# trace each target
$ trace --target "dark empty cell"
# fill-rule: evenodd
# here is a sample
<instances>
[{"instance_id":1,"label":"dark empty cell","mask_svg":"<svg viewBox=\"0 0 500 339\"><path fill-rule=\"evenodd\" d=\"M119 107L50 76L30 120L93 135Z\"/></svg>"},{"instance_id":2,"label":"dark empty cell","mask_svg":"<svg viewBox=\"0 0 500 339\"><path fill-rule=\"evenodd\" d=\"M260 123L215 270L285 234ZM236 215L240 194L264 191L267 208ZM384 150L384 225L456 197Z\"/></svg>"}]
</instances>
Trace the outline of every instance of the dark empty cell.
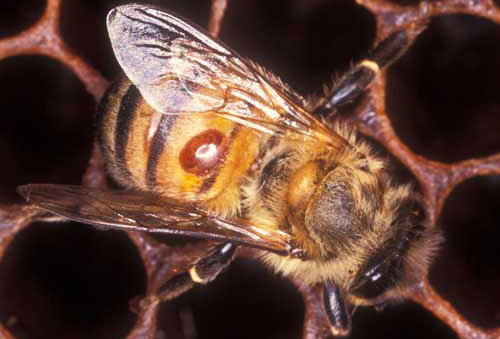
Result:
<instances>
[{"instance_id":1,"label":"dark empty cell","mask_svg":"<svg viewBox=\"0 0 500 339\"><path fill-rule=\"evenodd\" d=\"M109 1L63 1L61 7L61 33L66 43L74 49L78 55L82 57L101 72L111 81L119 74L119 67L113 55L109 41L106 26L106 16L108 11L113 7L113 3Z\"/></svg>"},{"instance_id":2,"label":"dark empty cell","mask_svg":"<svg viewBox=\"0 0 500 339\"><path fill-rule=\"evenodd\" d=\"M445 205L439 223L444 231L445 242L431 269L431 276L432 284L443 297L451 302L464 316L475 324L486 328L498 326L498 306L500 302L500 293L498 289L500 282L500 252L498 244L500 237L500 198L498 193L500 189L500 176L485 176L471 179L462 184L452 192Z\"/></svg>"},{"instance_id":3,"label":"dark empty cell","mask_svg":"<svg viewBox=\"0 0 500 339\"><path fill-rule=\"evenodd\" d=\"M374 339L397 338L417 339L421 338L438 339L453 339L457 338L455 333L446 325L438 320L436 317L426 310L415 304L410 302L405 302L398 304L388 305L379 312L373 308L360 307L353 313L353 330L350 339Z\"/></svg>"},{"instance_id":4,"label":"dark empty cell","mask_svg":"<svg viewBox=\"0 0 500 339\"><path fill-rule=\"evenodd\" d=\"M500 27L487 20L465 15L454 15L435 18L404 57L389 70L387 102L389 114L397 133L405 143L417 153L432 159L447 162L454 162L469 158L489 155L500 151L500 142L498 112L500 108L499 84L500 70Z\"/></svg>"},{"instance_id":5,"label":"dark empty cell","mask_svg":"<svg viewBox=\"0 0 500 339\"><path fill-rule=\"evenodd\" d=\"M106 18L107 14L112 8L117 6L131 3L131 1L124 0L116 1L107 1L92 0L88 1L62 1L61 32L66 42L77 51L78 55L82 56L104 74L108 79L112 80L117 77L120 72L120 68L114 57L109 40L106 25ZM191 1L186 1L178 0L165 2L160 0L148 1L134 1L134 3L142 3L150 5L155 5L183 16L191 21L195 22L204 27L206 26L210 2L205 0Z\"/></svg>"},{"instance_id":6,"label":"dark empty cell","mask_svg":"<svg viewBox=\"0 0 500 339\"><path fill-rule=\"evenodd\" d=\"M75 223L57 224L38 224L32 225L18 234L9 247L0 265L0 321L5 322L11 318L10 332L24 338L124 338L134 324L135 316L129 309L129 303L132 299L145 293L145 274L139 254L124 232L98 231L88 226Z\"/></svg>"},{"instance_id":7,"label":"dark empty cell","mask_svg":"<svg viewBox=\"0 0 500 339\"><path fill-rule=\"evenodd\" d=\"M233 1L228 8L221 32L221 39L242 56L253 60L280 77L294 89L303 94L320 93L323 83L331 83L332 75L345 71L353 61L361 58L369 51L374 35L374 19L367 10L351 1L329 1L325 0L307 1L261 1Z\"/></svg>"},{"instance_id":8,"label":"dark empty cell","mask_svg":"<svg viewBox=\"0 0 500 339\"><path fill-rule=\"evenodd\" d=\"M42 0L27 1L5 0L0 1L0 38L4 38L8 36L12 36L32 26L36 21L42 17L46 5L46 1Z\"/></svg>"},{"instance_id":9,"label":"dark empty cell","mask_svg":"<svg viewBox=\"0 0 500 339\"><path fill-rule=\"evenodd\" d=\"M17 198L15 191L17 185L36 182L79 183L82 174L86 167L93 137L93 119L95 108L95 101L85 90L82 84L71 71L59 63L47 58L30 56L6 59L0 62L0 89L3 114L0 115L0 156L3 164L0 170L0 201L9 201Z\"/></svg>"},{"instance_id":10,"label":"dark empty cell","mask_svg":"<svg viewBox=\"0 0 500 339\"><path fill-rule=\"evenodd\" d=\"M230 265L227 271L219 275L216 280L204 286L200 285L166 305L162 306L158 322L159 329L164 332L167 337L189 338L188 333L195 333L197 338L201 339L216 338L220 339L229 338L239 338L243 339L258 338L301 338L303 319L303 303L300 295L294 286L288 281L273 274L259 262L239 259Z\"/></svg>"}]
</instances>

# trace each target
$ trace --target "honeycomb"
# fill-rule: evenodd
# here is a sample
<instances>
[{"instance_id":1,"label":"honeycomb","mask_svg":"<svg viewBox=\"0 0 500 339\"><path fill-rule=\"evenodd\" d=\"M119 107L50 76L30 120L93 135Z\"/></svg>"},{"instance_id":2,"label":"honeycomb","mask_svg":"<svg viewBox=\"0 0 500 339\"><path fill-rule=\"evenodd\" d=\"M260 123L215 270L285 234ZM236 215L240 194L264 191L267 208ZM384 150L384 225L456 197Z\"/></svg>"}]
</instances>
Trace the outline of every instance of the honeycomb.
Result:
<instances>
[{"instance_id":1,"label":"honeycomb","mask_svg":"<svg viewBox=\"0 0 500 339\"><path fill-rule=\"evenodd\" d=\"M170 303L139 306L140 297L154 292L162 282L189 266L208 247L207 243L145 236L138 233L102 232L81 224L65 221L23 203L15 193L15 186L32 182L44 182L104 187L107 183L100 156L93 144L95 105L110 82L119 72L104 29L107 10L125 1L59 0L3 1L0 7L0 84L3 112L0 119L0 159L4 159L0 177L0 338L235 338L328 338L330 329L322 307L321 290L277 277L255 261L253 249L241 249L235 263L211 285L196 287ZM352 338L457 338L500 338L500 254L498 242L500 235L500 137L498 132L500 104L500 4L491 0L391 0L297 0L279 1L173 0L147 1L176 12L206 28L244 56L263 64L303 94L313 93L365 55L372 45L391 33L411 25L429 25L403 57L379 77L361 100L351 107L347 118L393 162L399 181L413 180L424 196L430 224L443 230L445 243L421 284L401 301L380 309L361 308L354 310Z\"/></svg>"}]
</instances>

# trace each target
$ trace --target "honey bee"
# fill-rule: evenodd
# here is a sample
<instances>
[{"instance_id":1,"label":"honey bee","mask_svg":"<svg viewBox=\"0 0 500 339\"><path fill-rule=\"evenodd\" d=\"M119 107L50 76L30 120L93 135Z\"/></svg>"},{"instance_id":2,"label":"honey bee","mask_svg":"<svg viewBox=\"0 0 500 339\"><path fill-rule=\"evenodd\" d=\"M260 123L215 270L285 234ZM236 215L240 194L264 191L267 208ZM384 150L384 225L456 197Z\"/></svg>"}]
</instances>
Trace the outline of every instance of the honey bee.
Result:
<instances>
[{"instance_id":1,"label":"honey bee","mask_svg":"<svg viewBox=\"0 0 500 339\"><path fill-rule=\"evenodd\" d=\"M107 16L108 31L114 53L124 73L123 77L108 89L99 107L97 141L111 176L125 190L110 190L48 184L30 184L17 188L27 201L61 216L100 227L134 231L184 235L213 241L217 244L201 258L173 284L167 283L157 296L162 301L179 295L189 284L210 282L231 263L238 246L249 246L260 249L260 258L276 272L311 285L322 284L324 288L324 306L334 335L343 336L350 334L352 307L359 305L376 305L398 296L419 281L438 246L441 235L427 227L420 197L409 186L392 184L390 170L365 142L359 140L354 129L334 116L338 107L360 96L381 69L401 55L420 30L393 33L372 52L371 57L357 64L321 99L311 102L298 95L275 76L258 65L239 56L232 50L197 27L164 10L142 5L132 4L113 8ZM326 122L323 118L327 114L334 117Z\"/></svg>"}]
</instances>

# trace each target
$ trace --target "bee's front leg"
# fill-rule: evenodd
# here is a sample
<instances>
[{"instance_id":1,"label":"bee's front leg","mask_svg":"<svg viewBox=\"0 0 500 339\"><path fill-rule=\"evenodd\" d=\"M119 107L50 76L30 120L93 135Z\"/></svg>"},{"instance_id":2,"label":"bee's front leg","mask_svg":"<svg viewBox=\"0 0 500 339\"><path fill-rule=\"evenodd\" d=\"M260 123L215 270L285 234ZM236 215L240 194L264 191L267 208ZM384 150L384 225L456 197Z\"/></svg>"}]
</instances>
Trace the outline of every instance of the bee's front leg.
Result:
<instances>
[{"instance_id":1,"label":"bee's front leg","mask_svg":"<svg viewBox=\"0 0 500 339\"><path fill-rule=\"evenodd\" d=\"M330 282L326 282L324 285L323 297L324 301L324 307L330 322L332 334L336 337L344 337L349 335L351 331L351 316L349 312L344 298L341 291L336 285Z\"/></svg>"},{"instance_id":2,"label":"bee's front leg","mask_svg":"<svg viewBox=\"0 0 500 339\"><path fill-rule=\"evenodd\" d=\"M160 302L172 299L192 288L196 284L205 284L215 279L220 273L226 269L233 259L237 246L231 243L227 243L225 244L217 245L208 252L208 254L200 259L187 271L175 276L162 285L154 297L156 301Z\"/></svg>"},{"instance_id":3,"label":"bee's front leg","mask_svg":"<svg viewBox=\"0 0 500 339\"><path fill-rule=\"evenodd\" d=\"M331 89L327 91L324 96L316 101L309 103L307 108L317 116L327 118L336 112L339 107L356 99L361 95L372 82L380 71L388 66L398 59L406 50L417 36L425 27L423 23L418 23L405 30L398 31L390 35L374 48L372 52L364 59L353 67L337 81L336 81Z\"/></svg>"}]
</instances>

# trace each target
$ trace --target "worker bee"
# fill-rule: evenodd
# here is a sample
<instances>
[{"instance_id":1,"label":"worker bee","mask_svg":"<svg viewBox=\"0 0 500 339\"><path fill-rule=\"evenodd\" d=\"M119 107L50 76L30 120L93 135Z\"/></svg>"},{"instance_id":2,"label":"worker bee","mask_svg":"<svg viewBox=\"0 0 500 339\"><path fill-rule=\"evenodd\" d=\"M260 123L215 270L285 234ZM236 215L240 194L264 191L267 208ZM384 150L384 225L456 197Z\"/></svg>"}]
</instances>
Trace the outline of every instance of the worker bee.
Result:
<instances>
[{"instance_id":1,"label":"worker bee","mask_svg":"<svg viewBox=\"0 0 500 339\"><path fill-rule=\"evenodd\" d=\"M391 182L390 170L366 143L360 140L352 127L335 118L335 109L358 97L380 70L400 55L418 32L401 31L390 36L372 53L372 57L357 64L321 99L309 102L285 85L280 79L256 64L241 57L221 42L208 36L203 30L166 11L143 5L131 4L112 9L107 18L108 31L114 53L124 73L123 77L108 89L99 107L97 141L111 176L124 190L105 190L75 186L36 184L22 186L17 189L28 201L61 216L100 227L134 231L184 235L213 241L217 244L177 279L160 290L157 297L161 300L171 299L193 284L209 282L231 263L237 246L250 246L260 250L260 258L279 274L300 280L309 285L323 284L324 288L324 305L334 335L345 336L351 331L351 308L358 305L375 305L396 297L419 281L438 246L440 235L427 227L420 197L407 185L397 185ZM327 122L322 118L326 113L334 117Z\"/></svg>"}]
</instances>

